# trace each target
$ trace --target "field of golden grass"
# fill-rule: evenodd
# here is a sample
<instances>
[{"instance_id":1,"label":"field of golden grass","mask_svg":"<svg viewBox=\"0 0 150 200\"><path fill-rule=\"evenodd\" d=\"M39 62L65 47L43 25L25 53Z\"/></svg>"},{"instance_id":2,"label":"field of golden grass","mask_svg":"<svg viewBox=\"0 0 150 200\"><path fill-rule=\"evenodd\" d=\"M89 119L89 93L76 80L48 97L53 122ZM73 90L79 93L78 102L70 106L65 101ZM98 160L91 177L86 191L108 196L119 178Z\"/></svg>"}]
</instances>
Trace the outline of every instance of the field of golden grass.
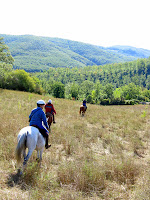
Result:
<instances>
[{"instance_id":1,"label":"field of golden grass","mask_svg":"<svg viewBox=\"0 0 150 200\"><path fill-rule=\"evenodd\" d=\"M87 104L88 108L84 117L79 116L79 108L82 102L63 99L57 99L52 97L23 92L4 90L0 89L0 94L0 199L7 199L12 200L16 199L23 200L23 199L40 200L99 200L103 199L108 200L133 200L150 199L150 110L150 106L145 105L123 106L105 106L93 105ZM51 131L49 138L52 147L44 151L41 166L36 161L36 152L33 153L29 161L25 172L20 178L17 174L15 154L15 150L17 143L17 136L20 129L28 125L28 117L32 109L36 107L37 100L42 99L46 101L51 97L56 110L56 124L52 124Z\"/></svg>"}]
</instances>

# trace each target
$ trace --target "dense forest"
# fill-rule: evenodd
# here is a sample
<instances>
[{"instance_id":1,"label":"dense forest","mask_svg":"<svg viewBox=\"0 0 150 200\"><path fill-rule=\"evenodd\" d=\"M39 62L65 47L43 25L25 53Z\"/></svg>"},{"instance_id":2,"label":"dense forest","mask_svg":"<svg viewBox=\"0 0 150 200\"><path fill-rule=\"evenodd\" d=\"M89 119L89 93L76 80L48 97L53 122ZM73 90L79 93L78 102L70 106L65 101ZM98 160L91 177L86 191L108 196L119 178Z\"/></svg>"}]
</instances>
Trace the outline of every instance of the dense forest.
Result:
<instances>
[{"instance_id":1,"label":"dense forest","mask_svg":"<svg viewBox=\"0 0 150 200\"><path fill-rule=\"evenodd\" d=\"M9 35L0 35L0 37L3 37L6 45L9 46L9 49L14 59L13 65L14 69L23 69L28 72L36 72L40 71L47 70L51 67L58 68L56 67L71 68L77 67L80 68L87 66L102 65L113 63L118 63L122 62L135 60L139 58L148 58L150 55L150 50L141 49L127 46L117 46L105 48L100 46L97 46L80 42L63 39L57 38L44 37L40 37L28 35L17 36Z\"/></svg>"},{"instance_id":2,"label":"dense forest","mask_svg":"<svg viewBox=\"0 0 150 200\"><path fill-rule=\"evenodd\" d=\"M135 61L128 62L122 63L118 63L100 66L89 66L78 69L79 68L71 68L73 69L65 68L56 68L58 69L50 68L49 70L42 73L37 73L34 75L40 79L43 87L47 93L53 94L53 88L56 84L64 85L64 96L67 98L71 98L73 97L79 99L87 98L88 103L99 103L106 102L106 100L108 104L116 104L120 103L125 104L124 100L128 100L135 99L141 101L149 100L150 78L150 58L145 59L139 59Z\"/></svg>"},{"instance_id":3,"label":"dense forest","mask_svg":"<svg viewBox=\"0 0 150 200\"><path fill-rule=\"evenodd\" d=\"M43 93L53 95L54 97L61 98L75 99L82 100L86 98L88 103L100 104L104 105L115 104L133 104L138 103L141 101L150 101L150 58L143 58L128 62L110 64L102 65L85 66L81 67L63 67L65 68L59 67L55 68L51 67L43 72L29 73L21 69L13 69L14 59L9 50L8 46L4 43L3 38L0 38L0 88L17 90L33 92L41 94Z\"/></svg>"}]
</instances>

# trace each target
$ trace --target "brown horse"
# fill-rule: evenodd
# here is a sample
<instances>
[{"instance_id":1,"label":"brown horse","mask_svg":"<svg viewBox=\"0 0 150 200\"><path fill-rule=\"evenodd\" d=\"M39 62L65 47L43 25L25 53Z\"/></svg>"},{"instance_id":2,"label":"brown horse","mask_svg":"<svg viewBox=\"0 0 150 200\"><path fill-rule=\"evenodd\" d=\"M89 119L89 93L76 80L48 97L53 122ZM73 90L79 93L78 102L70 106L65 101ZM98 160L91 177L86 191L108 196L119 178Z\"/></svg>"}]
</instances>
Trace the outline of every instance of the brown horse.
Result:
<instances>
[{"instance_id":1,"label":"brown horse","mask_svg":"<svg viewBox=\"0 0 150 200\"><path fill-rule=\"evenodd\" d=\"M79 113L81 116L85 116L84 115L86 111L86 107L82 105L81 104Z\"/></svg>"},{"instance_id":2,"label":"brown horse","mask_svg":"<svg viewBox=\"0 0 150 200\"><path fill-rule=\"evenodd\" d=\"M53 116L49 111L48 113L47 111L46 116L48 118L48 122L47 120L48 123L49 129L50 130L51 125L53 121Z\"/></svg>"}]
</instances>

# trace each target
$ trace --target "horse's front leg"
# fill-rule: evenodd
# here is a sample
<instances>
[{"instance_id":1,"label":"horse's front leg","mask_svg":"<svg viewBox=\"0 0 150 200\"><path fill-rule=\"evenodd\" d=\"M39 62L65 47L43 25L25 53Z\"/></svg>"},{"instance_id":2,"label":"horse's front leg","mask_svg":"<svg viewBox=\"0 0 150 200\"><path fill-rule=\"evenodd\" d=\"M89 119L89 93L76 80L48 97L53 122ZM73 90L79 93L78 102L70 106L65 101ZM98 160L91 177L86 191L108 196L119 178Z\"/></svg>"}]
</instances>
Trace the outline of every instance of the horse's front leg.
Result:
<instances>
[{"instance_id":1,"label":"horse's front leg","mask_svg":"<svg viewBox=\"0 0 150 200\"><path fill-rule=\"evenodd\" d=\"M40 152L41 151L37 150L37 159L36 159L39 163L40 161Z\"/></svg>"},{"instance_id":2,"label":"horse's front leg","mask_svg":"<svg viewBox=\"0 0 150 200\"><path fill-rule=\"evenodd\" d=\"M37 153L37 159L36 160L40 162L41 160L42 162L42 154L44 149L43 147L41 151L38 150Z\"/></svg>"},{"instance_id":3,"label":"horse's front leg","mask_svg":"<svg viewBox=\"0 0 150 200\"><path fill-rule=\"evenodd\" d=\"M49 116L48 118L48 122L49 130L50 131L51 124L51 120Z\"/></svg>"},{"instance_id":4,"label":"horse's front leg","mask_svg":"<svg viewBox=\"0 0 150 200\"><path fill-rule=\"evenodd\" d=\"M42 161L42 154L44 150L44 146L40 151L40 161Z\"/></svg>"}]
</instances>

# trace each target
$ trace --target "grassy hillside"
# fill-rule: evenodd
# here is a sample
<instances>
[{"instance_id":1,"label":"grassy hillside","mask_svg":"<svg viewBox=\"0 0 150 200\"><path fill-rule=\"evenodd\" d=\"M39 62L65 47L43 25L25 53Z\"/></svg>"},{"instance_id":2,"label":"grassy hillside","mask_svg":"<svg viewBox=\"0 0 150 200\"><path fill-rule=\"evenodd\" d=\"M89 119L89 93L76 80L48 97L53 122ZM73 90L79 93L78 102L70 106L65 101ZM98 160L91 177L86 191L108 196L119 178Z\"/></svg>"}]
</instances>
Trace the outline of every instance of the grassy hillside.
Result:
<instances>
[{"instance_id":1,"label":"grassy hillside","mask_svg":"<svg viewBox=\"0 0 150 200\"><path fill-rule=\"evenodd\" d=\"M128 52L121 49L107 48L102 47L88 44L59 38L41 37L26 35L19 36L9 35L4 35L0 34L0 37L4 37L4 41L9 47L11 53L15 60L14 66L15 70L17 68L24 69L31 72L34 71L41 71L49 69L49 67L67 67L71 68L74 67L78 67L98 65L102 65L111 63L115 63L134 60L138 58L150 56L150 51L142 49L133 48L133 47L128 48ZM133 53L134 50L134 55Z\"/></svg>"},{"instance_id":2,"label":"grassy hillside","mask_svg":"<svg viewBox=\"0 0 150 200\"><path fill-rule=\"evenodd\" d=\"M56 99L52 98L57 113L56 118L56 124L52 126L52 130L49 136L52 146L49 150L44 150L41 168L36 161L36 152L34 152L30 160L25 174L21 177L17 176L16 161L14 155L17 142L17 134L20 129L28 125L28 116L30 112L36 105L36 101L40 99L48 100L49 96L42 96L35 94L6 90L0 90L0 158L0 193L1 199L46 199L44 200L54 199L58 200L63 199L68 200L95 199L99 200L104 199L115 200L113 199L133 200L150 199L149 187L150 183L149 172L150 174L149 164L150 156L150 120L150 108L144 105L128 106L104 106L88 105L88 109L84 117L79 116L79 110L80 102L61 99Z\"/></svg>"}]
</instances>

